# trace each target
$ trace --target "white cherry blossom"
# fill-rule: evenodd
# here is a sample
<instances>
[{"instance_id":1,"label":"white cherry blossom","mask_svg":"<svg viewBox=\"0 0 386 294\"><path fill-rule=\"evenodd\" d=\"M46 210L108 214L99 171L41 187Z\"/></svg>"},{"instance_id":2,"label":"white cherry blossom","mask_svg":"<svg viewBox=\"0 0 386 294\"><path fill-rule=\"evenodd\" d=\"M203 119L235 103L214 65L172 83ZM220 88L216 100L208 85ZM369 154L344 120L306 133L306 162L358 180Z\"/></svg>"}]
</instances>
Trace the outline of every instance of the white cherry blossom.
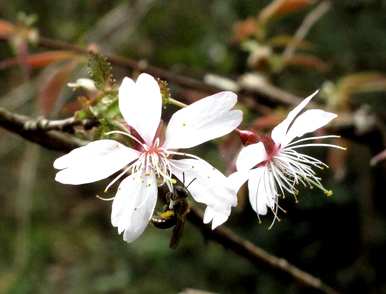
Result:
<instances>
[{"instance_id":1,"label":"white cherry blossom","mask_svg":"<svg viewBox=\"0 0 386 294\"><path fill-rule=\"evenodd\" d=\"M196 201L207 205L204 217L204 223L212 222L212 229L224 223L230 215L231 207L237 204L236 192L230 187L226 177L203 159L187 153L176 151L179 149L190 148L229 133L239 125L242 119L241 110L232 110L237 101L237 97L234 93L226 91L204 98L174 113L167 127L163 141L157 131L161 120L162 98L158 83L152 76L142 73L136 81L125 77L119 89L119 107L122 115L128 125L136 131L136 135L131 132L113 131L109 134L121 134L127 136L139 146L138 150L126 146L114 140L98 140L78 148L54 161L54 167L61 170L56 174L56 181L66 184L78 185L105 179L120 170L123 170L106 188L106 190L122 178L112 204L111 222L127 242L133 241L141 235L153 214L157 199L157 187L164 184L172 191L174 182L173 175L181 181L185 180L184 184L191 183L188 188L192 196Z\"/></svg>"},{"instance_id":2,"label":"white cherry blossom","mask_svg":"<svg viewBox=\"0 0 386 294\"><path fill-rule=\"evenodd\" d=\"M317 109L313 109L302 112L305 107L317 93L317 91L301 102L298 106L293 109L283 121L274 128L270 136L259 136L259 142L243 147L237 158L236 163L237 172L228 177L237 191L243 183L248 180L249 200L254 211L259 215L266 215L269 208L273 212L275 216L273 223L277 217L277 210L281 208L278 204L278 197L285 197L286 193L293 195L295 198L298 193L297 184L301 183L305 186L320 188L328 196L333 193L325 189L321 182L321 178L317 176L313 168L322 169L328 165L315 158L297 151L299 148L308 147L331 147L341 149L345 148L332 144L309 142L318 139L335 138L339 136L317 136L304 138L295 140L295 138L303 136L304 134L312 132L324 126L337 116L336 114Z\"/></svg>"}]
</instances>

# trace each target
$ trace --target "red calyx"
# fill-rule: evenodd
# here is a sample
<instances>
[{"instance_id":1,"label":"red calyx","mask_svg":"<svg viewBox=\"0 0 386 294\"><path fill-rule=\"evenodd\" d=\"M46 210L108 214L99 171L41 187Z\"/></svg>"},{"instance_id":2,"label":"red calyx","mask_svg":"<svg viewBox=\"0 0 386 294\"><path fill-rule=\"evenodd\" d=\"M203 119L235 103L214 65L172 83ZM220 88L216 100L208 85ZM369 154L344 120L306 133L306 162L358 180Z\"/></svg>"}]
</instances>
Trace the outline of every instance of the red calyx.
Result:
<instances>
[{"instance_id":1,"label":"red calyx","mask_svg":"<svg viewBox=\"0 0 386 294\"><path fill-rule=\"evenodd\" d=\"M240 138L240 139L245 146L259 142L263 143L265 149L267 154L267 160L264 161L257 165L257 167L266 165L276 154L278 152L278 148L275 143L270 136L257 134L253 132L248 130L244 130L236 129L235 131L237 132Z\"/></svg>"},{"instance_id":2,"label":"red calyx","mask_svg":"<svg viewBox=\"0 0 386 294\"><path fill-rule=\"evenodd\" d=\"M276 147L275 143L270 136L264 135L260 136L259 137L259 141L263 143L264 145L264 147L268 156L271 157L275 155L277 151L277 147Z\"/></svg>"},{"instance_id":3,"label":"red calyx","mask_svg":"<svg viewBox=\"0 0 386 294\"><path fill-rule=\"evenodd\" d=\"M270 162L277 153L278 151L278 149L275 143L270 136L264 135L260 136L259 137L259 141L263 143L265 150L267 154L267 159L256 166L257 167L265 166L266 164Z\"/></svg>"},{"instance_id":4,"label":"red calyx","mask_svg":"<svg viewBox=\"0 0 386 294\"><path fill-rule=\"evenodd\" d=\"M238 134L243 145L247 146L248 145L253 144L258 142L260 138L259 137L256 133L253 132L248 130L244 130L236 129L237 134Z\"/></svg>"}]
</instances>

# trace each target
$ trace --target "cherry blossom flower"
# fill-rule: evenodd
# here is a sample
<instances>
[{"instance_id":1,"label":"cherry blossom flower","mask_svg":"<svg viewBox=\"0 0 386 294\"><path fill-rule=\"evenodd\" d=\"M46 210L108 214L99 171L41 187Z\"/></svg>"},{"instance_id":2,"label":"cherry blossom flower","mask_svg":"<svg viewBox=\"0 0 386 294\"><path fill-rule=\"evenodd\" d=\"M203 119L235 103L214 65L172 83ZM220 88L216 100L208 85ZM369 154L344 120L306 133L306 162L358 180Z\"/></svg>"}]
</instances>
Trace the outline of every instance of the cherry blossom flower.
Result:
<instances>
[{"instance_id":1,"label":"cherry blossom flower","mask_svg":"<svg viewBox=\"0 0 386 294\"><path fill-rule=\"evenodd\" d=\"M242 131L240 137L244 142L253 140L252 144L248 145L241 150L236 161L237 172L228 177L237 191L243 183L248 180L249 200L254 211L259 215L266 215L269 207L275 215L272 225L277 217L277 210L281 209L278 203L278 197L285 197L286 193L293 195L295 199L298 193L297 184L301 183L305 186L320 188L328 197L333 193L324 188L321 182L321 178L317 176L313 168L323 169L327 165L314 157L298 152L298 148L309 147L328 147L345 149L337 145L322 143L310 143L309 140L333 138L339 137L331 135L308 137L296 140L294 139L314 131L324 126L338 115L318 109L307 110L301 113L304 108L318 92L316 92L304 100L288 114L286 118L274 128L270 136L259 136L247 131Z\"/></svg>"},{"instance_id":2,"label":"cherry blossom flower","mask_svg":"<svg viewBox=\"0 0 386 294\"><path fill-rule=\"evenodd\" d=\"M102 180L121 170L123 171L106 187L106 191L115 183L122 178L112 204L111 222L127 242L132 242L142 234L153 214L157 199L158 186L166 184L171 192L175 181L173 175L182 182L191 183L188 188L194 200L207 205L204 217L204 223L212 222L212 229L224 223L230 215L231 207L237 204L236 192L228 186L227 178L219 171L202 159L194 155L176 151L180 149L190 148L229 133L239 125L242 119L242 111L232 109L237 101L237 96L231 92L221 92L205 98L175 112L169 121L163 141L158 131L161 119L162 99L158 83L152 76L142 73L136 81L125 77L119 89L119 109L126 122L135 132L112 131L107 134L121 134L130 138L140 148L134 149L114 140L106 139L98 140L76 149L54 161L54 167L61 170L56 174L56 181L65 184L78 185Z\"/></svg>"}]
</instances>

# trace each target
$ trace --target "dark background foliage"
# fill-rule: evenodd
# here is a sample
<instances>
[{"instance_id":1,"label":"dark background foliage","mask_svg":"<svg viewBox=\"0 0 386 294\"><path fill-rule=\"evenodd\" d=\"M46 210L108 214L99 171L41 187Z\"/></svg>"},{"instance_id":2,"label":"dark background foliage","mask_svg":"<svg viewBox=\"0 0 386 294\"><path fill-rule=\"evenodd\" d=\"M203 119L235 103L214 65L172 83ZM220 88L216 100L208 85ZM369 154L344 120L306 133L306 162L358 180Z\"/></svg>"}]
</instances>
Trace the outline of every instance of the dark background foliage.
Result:
<instances>
[{"instance_id":1,"label":"dark background foliage","mask_svg":"<svg viewBox=\"0 0 386 294\"><path fill-rule=\"evenodd\" d=\"M149 227L135 243L125 244L110 223L110 204L93 197L104 189L104 183L74 187L55 183L52 162L60 154L42 149L0 130L0 198L0 293L177 293L188 287L221 293L310 293L285 275L263 267L255 267L219 245L207 242L193 226L187 225L180 245L175 251L168 248L170 232ZM334 191L334 197L327 198L318 190L303 190L297 204L290 196L281 203L288 213L268 231L272 216L266 217L260 225L244 197L228 222L241 236L319 277L327 283L346 293L386 293L386 282L383 268L386 263L386 237L385 165L381 161L376 167L369 167L370 158L383 150L383 141L371 134L361 135L359 141L343 141L350 146L344 157L323 151L310 153L332 163L339 163L338 168L321 172L326 185ZM104 51L143 60L191 76L200 77L207 71L235 78L250 70L247 65L248 54L233 41L233 23L255 15L271 1L228 0L198 1L117 1L88 0L80 1L17 0L0 2L0 18L14 22L21 12L39 17L35 25L42 35L83 45L95 43ZM334 84L346 75L368 71L381 73L386 71L386 2L373 0L333 1L332 7L313 27L306 39L313 44L312 53L331 65L328 72L293 67L266 74L275 85L303 97L330 81ZM33 69L27 77L16 65L0 71L0 105L12 110L36 116L42 113L41 104L37 103L48 77L53 75L53 68ZM385 91L351 95L348 108L351 113L365 105L383 121L386 112ZM270 35L293 34L312 7L283 16L270 26ZM217 148L223 141L201 148L201 155L213 163L221 164L222 160ZM6 41L0 43L0 60L6 60L16 53ZM74 94L63 88L58 99L63 105L74 99ZM86 75L85 69L80 69L67 80ZM63 113L53 107L48 115L57 118ZM249 110L245 128L257 115ZM114 67L118 81L126 72ZM30 52L38 52L39 48L31 46ZM329 104L321 96L319 102Z\"/></svg>"}]
</instances>

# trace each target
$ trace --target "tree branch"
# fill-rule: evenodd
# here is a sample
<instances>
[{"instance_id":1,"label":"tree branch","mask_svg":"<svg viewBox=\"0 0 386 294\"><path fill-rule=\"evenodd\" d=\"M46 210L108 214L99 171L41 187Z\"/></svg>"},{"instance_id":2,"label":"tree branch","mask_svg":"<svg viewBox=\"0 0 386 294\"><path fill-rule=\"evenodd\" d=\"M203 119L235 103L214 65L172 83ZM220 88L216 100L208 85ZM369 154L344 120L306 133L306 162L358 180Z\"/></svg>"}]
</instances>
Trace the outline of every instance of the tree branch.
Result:
<instances>
[{"instance_id":1,"label":"tree branch","mask_svg":"<svg viewBox=\"0 0 386 294\"><path fill-rule=\"evenodd\" d=\"M87 130L97 125L99 121L91 119L79 120L75 117L71 117L63 119L55 120L49 120L43 117L35 120L27 121L25 124L25 129L37 131L39 130L44 131L56 130L59 131L72 133L74 130L74 128L79 126Z\"/></svg>"},{"instance_id":2,"label":"tree branch","mask_svg":"<svg viewBox=\"0 0 386 294\"><path fill-rule=\"evenodd\" d=\"M179 74L178 75L165 69L150 65L145 61L139 61L115 55L105 55L112 64L133 70L142 72L146 72L155 76L186 88L197 90L208 94L212 94L219 91L227 90L216 85L213 85L190 77ZM238 86L238 92L240 100L246 99L250 96L257 96L260 98L264 98L277 103L288 105L297 105L301 100L300 98L273 85L268 83L259 83L252 86L246 87L235 82ZM89 54L90 50L82 47L58 40L53 39L40 36L38 42L39 46L51 49L62 50L68 50L83 54Z\"/></svg>"},{"instance_id":3,"label":"tree branch","mask_svg":"<svg viewBox=\"0 0 386 294\"><path fill-rule=\"evenodd\" d=\"M224 225L212 231L209 226L203 223L203 212L196 208L191 208L190 212L187 216L189 221L201 230L204 235L210 239L220 244L225 248L231 250L248 261L256 265L262 265L284 272L299 282L309 287L317 289L325 293L339 293L319 279L291 264L286 259L280 258L271 254L247 240L243 239L234 232L225 226Z\"/></svg>"},{"instance_id":4,"label":"tree branch","mask_svg":"<svg viewBox=\"0 0 386 294\"><path fill-rule=\"evenodd\" d=\"M18 134L20 136L25 139L38 144L46 148L54 150L62 151L66 151L71 150L78 147L84 143L84 142L74 137L58 131L49 131L49 128L45 129L41 129L36 125L36 121L26 116L15 114L4 109L0 107L0 126L12 133ZM50 122L47 126L51 126ZM54 122L52 126L56 125Z\"/></svg>"},{"instance_id":5,"label":"tree branch","mask_svg":"<svg viewBox=\"0 0 386 294\"><path fill-rule=\"evenodd\" d=\"M301 270L284 259L275 256L269 253L250 242L243 239L227 227L223 226L213 231L208 226L203 223L203 214L198 208L192 208L187 216L189 221L201 230L208 238L239 255L255 265L264 265L270 268L287 274L297 281L307 286L321 291L325 293L337 293L335 290L324 283L319 279L306 272ZM45 120L44 124L39 123L35 120L29 117L12 113L0 107L0 126L9 131L17 134L27 140L31 141L49 149L67 152L86 143L79 140L73 136L67 135L62 132L51 130L59 127L77 124L75 120L68 119L57 121L53 121Z\"/></svg>"},{"instance_id":6,"label":"tree branch","mask_svg":"<svg viewBox=\"0 0 386 294\"><path fill-rule=\"evenodd\" d=\"M297 106L302 100L302 99L286 91L267 82L250 82L246 83L242 81L237 82L226 78L220 77L222 79L228 80L236 86L234 92L238 93L239 99L251 108L255 109L258 113L265 114L272 112L266 105L260 104L260 101L265 99L275 103L291 106ZM210 83L179 74L151 65L144 61L139 61L115 55L106 55L112 64L133 70L146 72L178 85L184 88L197 90L209 94L224 90L228 90L219 83ZM305 36L314 23L330 8L330 2L326 0L319 5L307 16L297 34L297 38L301 38ZM40 36L37 45L52 49L68 50L83 54L89 54L90 50L73 44ZM359 137L351 132L344 132L348 128L353 129L355 134L356 125L355 127L353 115L345 113L343 121L341 118L343 116L339 113L339 117L333 123L333 129L343 134L348 134L350 139ZM384 137L383 131L374 125L373 131ZM312 102L306 107L317 107L316 103Z\"/></svg>"}]
</instances>

